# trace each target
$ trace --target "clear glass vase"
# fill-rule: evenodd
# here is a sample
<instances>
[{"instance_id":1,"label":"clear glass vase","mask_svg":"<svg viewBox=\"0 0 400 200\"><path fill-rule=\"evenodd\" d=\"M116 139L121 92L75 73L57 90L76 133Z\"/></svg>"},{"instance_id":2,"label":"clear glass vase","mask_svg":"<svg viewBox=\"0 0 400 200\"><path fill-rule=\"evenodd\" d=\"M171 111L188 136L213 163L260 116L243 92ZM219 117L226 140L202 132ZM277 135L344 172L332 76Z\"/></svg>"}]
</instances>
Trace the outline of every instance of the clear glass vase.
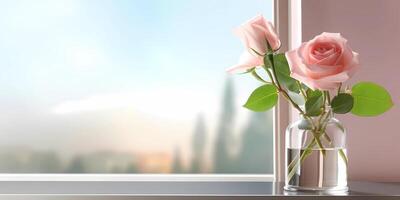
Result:
<instances>
[{"instance_id":1,"label":"clear glass vase","mask_svg":"<svg viewBox=\"0 0 400 200\"><path fill-rule=\"evenodd\" d=\"M332 111L328 108L326 111L322 112L319 116L313 117L302 116L299 120L289 125L286 132L286 167L285 190L290 191L302 191L306 190L310 191L329 192L344 192L348 190L347 183L347 170L346 137L345 130L340 122L333 117Z\"/></svg>"}]
</instances>

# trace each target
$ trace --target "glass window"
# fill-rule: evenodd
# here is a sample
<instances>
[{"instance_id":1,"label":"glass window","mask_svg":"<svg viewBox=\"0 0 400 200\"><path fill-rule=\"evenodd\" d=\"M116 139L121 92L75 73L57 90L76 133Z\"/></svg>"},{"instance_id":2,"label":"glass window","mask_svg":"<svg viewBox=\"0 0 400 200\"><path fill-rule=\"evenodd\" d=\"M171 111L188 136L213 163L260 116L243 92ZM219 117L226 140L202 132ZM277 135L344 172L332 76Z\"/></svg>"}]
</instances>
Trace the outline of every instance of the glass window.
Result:
<instances>
[{"instance_id":1,"label":"glass window","mask_svg":"<svg viewBox=\"0 0 400 200\"><path fill-rule=\"evenodd\" d=\"M260 13L272 21L273 14L273 0L234 0L226 1L202 0L3 0L0 9L0 173L273 173L273 130L272 113L253 113L242 107L249 94L259 84L247 75L227 75L224 69L236 63L244 47L231 31L241 23Z\"/></svg>"}]
</instances>

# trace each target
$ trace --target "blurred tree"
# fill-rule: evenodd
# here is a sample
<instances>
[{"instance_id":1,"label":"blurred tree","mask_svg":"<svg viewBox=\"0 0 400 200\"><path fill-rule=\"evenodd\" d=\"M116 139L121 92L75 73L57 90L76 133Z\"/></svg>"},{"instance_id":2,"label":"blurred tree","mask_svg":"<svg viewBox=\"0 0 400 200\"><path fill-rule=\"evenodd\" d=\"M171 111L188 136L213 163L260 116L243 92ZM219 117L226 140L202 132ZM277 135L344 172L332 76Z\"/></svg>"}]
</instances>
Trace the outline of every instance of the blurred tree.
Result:
<instances>
[{"instance_id":1,"label":"blurred tree","mask_svg":"<svg viewBox=\"0 0 400 200\"><path fill-rule=\"evenodd\" d=\"M273 111L269 110L271 111L258 113L256 112L251 113L251 115L248 124L245 128L242 133L241 140L241 148L238 154L237 164L238 168L241 173L273 173Z\"/></svg>"},{"instance_id":2,"label":"blurred tree","mask_svg":"<svg viewBox=\"0 0 400 200\"><path fill-rule=\"evenodd\" d=\"M84 164L84 160L82 156L75 156L72 160L71 162L65 171L67 172L65 173L84 173L86 172Z\"/></svg>"},{"instance_id":3,"label":"blurred tree","mask_svg":"<svg viewBox=\"0 0 400 200\"><path fill-rule=\"evenodd\" d=\"M29 148L23 147L11 147L9 148L3 148L0 152L0 173L62 173L63 168L60 160L58 155L54 152L50 151L36 151Z\"/></svg>"},{"instance_id":4,"label":"blurred tree","mask_svg":"<svg viewBox=\"0 0 400 200\"><path fill-rule=\"evenodd\" d=\"M206 142L206 131L205 124L203 116L200 113L197 118L192 141L192 154L191 167L190 172L193 173L199 173L204 172L204 153Z\"/></svg>"},{"instance_id":5,"label":"blurred tree","mask_svg":"<svg viewBox=\"0 0 400 200\"><path fill-rule=\"evenodd\" d=\"M113 166L111 169L111 171L110 169L108 173L125 173L124 169L122 169L122 168L117 166Z\"/></svg>"},{"instance_id":6,"label":"blurred tree","mask_svg":"<svg viewBox=\"0 0 400 200\"><path fill-rule=\"evenodd\" d=\"M236 167L235 168L232 155L232 150L231 146L233 143L233 137L234 117L235 113L234 104L234 89L232 81L230 78L228 78L225 85L222 102L222 110L221 112L217 130L216 142L215 142L213 162L214 168L213 167L214 173L230 173L234 172Z\"/></svg>"},{"instance_id":7,"label":"blurred tree","mask_svg":"<svg viewBox=\"0 0 400 200\"><path fill-rule=\"evenodd\" d=\"M185 173L185 172L182 162L179 148L175 148L173 159L174 159L172 165L172 167L171 172L174 173Z\"/></svg>"},{"instance_id":8,"label":"blurred tree","mask_svg":"<svg viewBox=\"0 0 400 200\"><path fill-rule=\"evenodd\" d=\"M60 173L62 172L61 161L59 160L59 156L54 152L34 152L30 155L29 162L24 165L28 168L27 171L31 171L33 173Z\"/></svg>"},{"instance_id":9,"label":"blurred tree","mask_svg":"<svg viewBox=\"0 0 400 200\"><path fill-rule=\"evenodd\" d=\"M125 171L125 173L140 173L135 163L132 163L128 165Z\"/></svg>"}]
</instances>

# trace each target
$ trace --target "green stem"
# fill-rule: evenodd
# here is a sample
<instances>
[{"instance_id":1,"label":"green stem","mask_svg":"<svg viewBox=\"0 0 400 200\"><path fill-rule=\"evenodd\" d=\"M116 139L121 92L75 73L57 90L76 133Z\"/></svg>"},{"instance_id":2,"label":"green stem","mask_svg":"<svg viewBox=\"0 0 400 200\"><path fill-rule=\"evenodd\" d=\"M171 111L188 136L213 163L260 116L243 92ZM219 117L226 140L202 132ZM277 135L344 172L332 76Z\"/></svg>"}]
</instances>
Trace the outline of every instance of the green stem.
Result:
<instances>
[{"instance_id":1,"label":"green stem","mask_svg":"<svg viewBox=\"0 0 400 200\"><path fill-rule=\"evenodd\" d=\"M329 91L324 91L325 95L326 95L326 99L329 106L331 104L330 95Z\"/></svg>"},{"instance_id":2,"label":"green stem","mask_svg":"<svg viewBox=\"0 0 400 200\"><path fill-rule=\"evenodd\" d=\"M267 73L273 85L274 85L278 88L276 85L276 84L272 75L268 68L264 66L264 69Z\"/></svg>"},{"instance_id":3,"label":"green stem","mask_svg":"<svg viewBox=\"0 0 400 200\"><path fill-rule=\"evenodd\" d=\"M297 162L300 158L299 157L298 159L299 155L296 155L296 156L287 167L289 171L293 169Z\"/></svg>"},{"instance_id":4,"label":"green stem","mask_svg":"<svg viewBox=\"0 0 400 200\"><path fill-rule=\"evenodd\" d=\"M321 152L323 155L324 156L326 155L326 151L322 144L321 140L320 139L320 135L314 134L314 137L317 143L318 147L319 147Z\"/></svg>"},{"instance_id":5,"label":"green stem","mask_svg":"<svg viewBox=\"0 0 400 200\"><path fill-rule=\"evenodd\" d=\"M324 133L327 122L328 116L329 116L329 112L325 112L325 108L324 107L324 111L321 115L318 120L318 123L316 129L313 130L313 135L316 140L317 143L320 150L324 157L326 155L326 151L322 143L320 138L323 133ZM322 130L324 131L321 131Z\"/></svg>"},{"instance_id":6,"label":"green stem","mask_svg":"<svg viewBox=\"0 0 400 200\"><path fill-rule=\"evenodd\" d=\"M283 90L278 79L277 80L277 76L275 66L273 55L273 54L270 53L267 55L269 60L270 61L273 75L275 77L276 83L279 89L282 90Z\"/></svg>"},{"instance_id":7,"label":"green stem","mask_svg":"<svg viewBox=\"0 0 400 200\"><path fill-rule=\"evenodd\" d=\"M327 155L326 154L326 151L322 143L320 137L324 134L320 134L321 127L324 127L322 121L324 121L329 117L326 117L330 114L324 112L319 118L317 126L314 125L313 121L306 116L304 116L307 120L311 121L313 128L309 131L311 131L313 135L313 139L308 146L306 146L305 150L301 153L300 158L295 158L288 166L288 172L289 170L288 177L289 182L293 176L294 176L295 172L299 165L301 165L305 158L312 153L312 149L311 148L316 144L317 144L323 156Z\"/></svg>"},{"instance_id":8,"label":"green stem","mask_svg":"<svg viewBox=\"0 0 400 200\"><path fill-rule=\"evenodd\" d=\"M321 141L321 139L324 139L328 141L328 145L330 146L332 145L332 141L326 132L326 128L329 122L330 118L330 111L325 111L325 108L324 111L320 116L315 127L313 124L312 132L313 134L313 139L311 142L299 156L300 157L295 157L295 158L288 166L288 180L290 181L293 177L295 175L296 171L298 168L309 155L313 152L311 148L315 145L318 145L318 147L323 155L324 157L326 154L326 150ZM338 153L341 158L345 162L346 168L348 165L348 160L346 155L344 151L344 149L338 149ZM327 104L330 104L330 97L327 91L323 92L324 98L324 102L327 102ZM310 119L305 116L308 121Z\"/></svg>"},{"instance_id":9,"label":"green stem","mask_svg":"<svg viewBox=\"0 0 400 200\"><path fill-rule=\"evenodd\" d=\"M348 159L343 149L341 148L337 151L339 151L339 154L345 163L346 167L348 166ZM328 135L327 136L326 132L324 132L323 135L326 140L327 140L331 145L332 141Z\"/></svg>"},{"instance_id":10,"label":"green stem","mask_svg":"<svg viewBox=\"0 0 400 200\"><path fill-rule=\"evenodd\" d=\"M328 119L329 113L330 112L325 112L325 108L324 111L319 118L318 121L319 128L318 131L320 131L324 128L323 124L324 125L326 120Z\"/></svg>"},{"instance_id":11,"label":"green stem","mask_svg":"<svg viewBox=\"0 0 400 200\"><path fill-rule=\"evenodd\" d=\"M259 56L263 57L264 55L256 51L255 49L251 48L250 48L253 52Z\"/></svg>"},{"instance_id":12,"label":"green stem","mask_svg":"<svg viewBox=\"0 0 400 200\"><path fill-rule=\"evenodd\" d=\"M347 169L348 165L348 159L343 149L339 149L339 154L345 163Z\"/></svg>"},{"instance_id":13,"label":"green stem","mask_svg":"<svg viewBox=\"0 0 400 200\"><path fill-rule=\"evenodd\" d=\"M325 131L322 136L324 137L329 144L329 147L332 143L332 142L330 138L326 133Z\"/></svg>"},{"instance_id":14,"label":"green stem","mask_svg":"<svg viewBox=\"0 0 400 200\"><path fill-rule=\"evenodd\" d=\"M305 116L305 114L303 110L301 110L301 109L291 98L286 91L282 90L278 88L279 92L282 93L282 94L295 108L296 109L300 112L301 115Z\"/></svg>"},{"instance_id":15,"label":"green stem","mask_svg":"<svg viewBox=\"0 0 400 200\"><path fill-rule=\"evenodd\" d=\"M268 53L268 58L271 64L272 74L271 73L268 68L264 67L270 77L270 78L272 82L277 88L280 93L292 104L295 109L297 109L301 115L305 116L305 114L303 110L294 102L289 95L281 86L276 74L275 66L274 61L273 55L272 53ZM270 46L268 46L268 49L270 49Z\"/></svg>"},{"instance_id":16,"label":"green stem","mask_svg":"<svg viewBox=\"0 0 400 200\"><path fill-rule=\"evenodd\" d=\"M340 83L337 91L337 95L339 95L341 91L342 83Z\"/></svg>"},{"instance_id":17,"label":"green stem","mask_svg":"<svg viewBox=\"0 0 400 200\"><path fill-rule=\"evenodd\" d=\"M307 98L307 94L304 90L304 89L301 85L299 81L296 81L296 83L298 86L301 93L306 100Z\"/></svg>"},{"instance_id":18,"label":"green stem","mask_svg":"<svg viewBox=\"0 0 400 200\"><path fill-rule=\"evenodd\" d=\"M288 177L288 181L290 181L294 175L296 170L298 167L307 157L312 151L312 149L316 142L315 137L306 147L304 151L300 153L300 158L294 159L288 166L288 172L289 170Z\"/></svg>"},{"instance_id":19,"label":"green stem","mask_svg":"<svg viewBox=\"0 0 400 200\"><path fill-rule=\"evenodd\" d=\"M267 48L268 52L267 55L269 60L271 64L272 74L273 72L273 77L275 78L275 82L278 89L280 93L282 93L290 102L300 113L300 114L305 115L305 114L301 109L291 98L288 94L281 86L279 81L277 77L275 65L274 60L273 53L272 53L273 51L269 43L267 41ZM267 72L270 72L268 71L270 70L266 69ZM271 73L270 76L272 76Z\"/></svg>"}]
</instances>

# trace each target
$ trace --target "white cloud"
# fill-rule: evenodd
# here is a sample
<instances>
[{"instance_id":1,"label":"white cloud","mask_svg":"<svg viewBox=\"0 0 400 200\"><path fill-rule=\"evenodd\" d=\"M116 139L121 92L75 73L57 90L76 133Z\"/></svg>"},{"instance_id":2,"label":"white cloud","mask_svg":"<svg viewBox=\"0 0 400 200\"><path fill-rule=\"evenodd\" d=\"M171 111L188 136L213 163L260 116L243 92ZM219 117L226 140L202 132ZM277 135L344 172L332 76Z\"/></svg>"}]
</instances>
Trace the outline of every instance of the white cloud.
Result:
<instances>
[{"instance_id":1,"label":"white cloud","mask_svg":"<svg viewBox=\"0 0 400 200\"><path fill-rule=\"evenodd\" d=\"M54 107L52 111L57 114L65 114L85 112L92 111L107 110L125 107L129 106L130 102L131 96L124 94L108 94L104 95L96 95L81 99L75 100L70 100L62 102Z\"/></svg>"},{"instance_id":2,"label":"white cloud","mask_svg":"<svg viewBox=\"0 0 400 200\"><path fill-rule=\"evenodd\" d=\"M95 95L80 99L61 102L52 109L53 113L58 114L70 114L95 111L109 110L122 108L133 109L139 112L153 116L168 119L187 119L197 115L197 114L201 112L205 113L212 110L214 114L217 108L215 99L210 98L212 95L193 90L171 89L159 89L161 90L139 91L128 93L121 93L103 94Z\"/></svg>"}]
</instances>

